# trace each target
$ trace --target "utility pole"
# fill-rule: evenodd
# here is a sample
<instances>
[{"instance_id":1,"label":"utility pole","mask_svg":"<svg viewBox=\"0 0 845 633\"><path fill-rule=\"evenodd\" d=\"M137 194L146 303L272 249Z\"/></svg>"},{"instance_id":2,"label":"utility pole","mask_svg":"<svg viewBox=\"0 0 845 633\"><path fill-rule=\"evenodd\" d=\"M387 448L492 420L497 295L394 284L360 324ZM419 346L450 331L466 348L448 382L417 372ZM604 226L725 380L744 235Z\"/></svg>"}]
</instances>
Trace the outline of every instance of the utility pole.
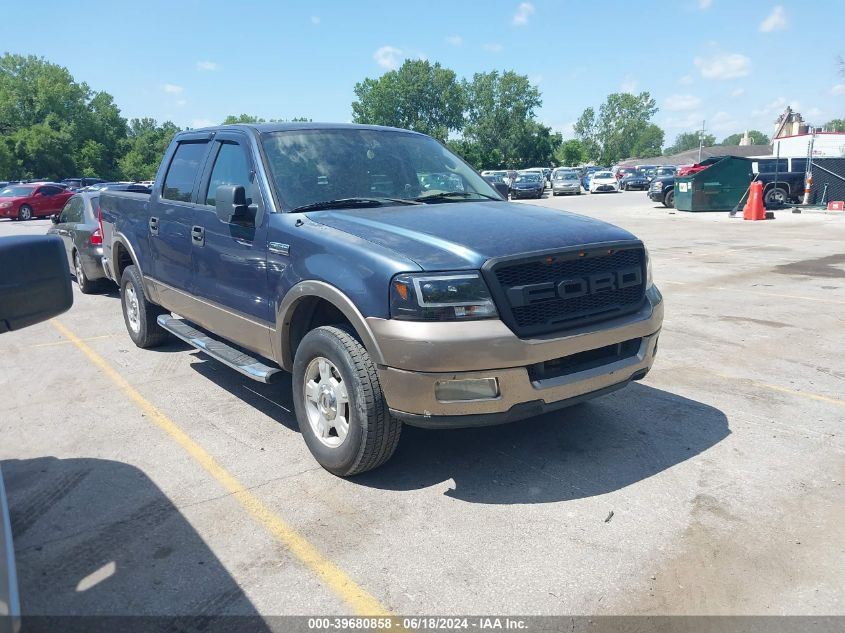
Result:
<instances>
[{"instance_id":1,"label":"utility pole","mask_svg":"<svg viewBox=\"0 0 845 633\"><path fill-rule=\"evenodd\" d=\"M698 162L700 165L702 158L702 152L704 135L706 123L706 120L702 120L702 127L699 133L699 149Z\"/></svg>"}]
</instances>

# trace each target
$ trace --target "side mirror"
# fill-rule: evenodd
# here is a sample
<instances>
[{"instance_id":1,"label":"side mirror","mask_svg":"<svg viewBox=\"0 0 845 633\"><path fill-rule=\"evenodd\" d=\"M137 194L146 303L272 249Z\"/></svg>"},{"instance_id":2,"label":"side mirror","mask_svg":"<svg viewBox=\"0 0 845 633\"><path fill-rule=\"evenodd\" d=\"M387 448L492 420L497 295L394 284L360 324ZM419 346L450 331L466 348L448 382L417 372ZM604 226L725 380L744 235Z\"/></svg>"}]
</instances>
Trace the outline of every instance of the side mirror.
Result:
<instances>
[{"instance_id":1,"label":"side mirror","mask_svg":"<svg viewBox=\"0 0 845 633\"><path fill-rule=\"evenodd\" d=\"M67 256L62 239L56 236L16 236L0 239L0 333L23 328L51 318L64 312L72 306L73 298ZM19 264L23 261L27 262L26 267Z\"/></svg>"},{"instance_id":2,"label":"side mirror","mask_svg":"<svg viewBox=\"0 0 845 633\"><path fill-rule=\"evenodd\" d=\"M60 222L60 214L54 214L51 218L51 222L55 225L59 224Z\"/></svg>"},{"instance_id":3,"label":"side mirror","mask_svg":"<svg viewBox=\"0 0 845 633\"><path fill-rule=\"evenodd\" d=\"M507 183L501 182L494 183L494 187L503 198L507 201L509 191L509 187Z\"/></svg>"},{"instance_id":4,"label":"side mirror","mask_svg":"<svg viewBox=\"0 0 845 633\"><path fill-rule=\"evenodd\" d=\"M241 222L247 222L255 220L252 212L255 208L247 205L245 189L243 186L231 185L222 185L217 187L215 194L215 203L216 213L220 221L224 223Z\"/></svg>"}]
</instances>

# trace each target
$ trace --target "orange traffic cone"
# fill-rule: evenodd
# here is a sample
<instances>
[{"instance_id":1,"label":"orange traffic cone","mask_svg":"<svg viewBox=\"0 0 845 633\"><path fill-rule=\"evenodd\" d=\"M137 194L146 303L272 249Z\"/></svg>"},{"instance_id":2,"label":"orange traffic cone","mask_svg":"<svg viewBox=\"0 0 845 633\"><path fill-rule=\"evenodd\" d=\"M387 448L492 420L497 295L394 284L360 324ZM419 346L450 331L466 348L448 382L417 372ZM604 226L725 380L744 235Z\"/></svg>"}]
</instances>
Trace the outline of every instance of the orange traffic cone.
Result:
<instances>
[{"instance_id":1,"label":"orange traffic cone","mask_svg":"<svg viewBox=\"0 0 845 633\"><path fill-rule=\"evenodd\" d=\"M748 201L743 210L743 218L746 220L766 220L766 213L763 205L762 182L756 181L751 183L749 197Z\"/></svg>"}]
</instances>

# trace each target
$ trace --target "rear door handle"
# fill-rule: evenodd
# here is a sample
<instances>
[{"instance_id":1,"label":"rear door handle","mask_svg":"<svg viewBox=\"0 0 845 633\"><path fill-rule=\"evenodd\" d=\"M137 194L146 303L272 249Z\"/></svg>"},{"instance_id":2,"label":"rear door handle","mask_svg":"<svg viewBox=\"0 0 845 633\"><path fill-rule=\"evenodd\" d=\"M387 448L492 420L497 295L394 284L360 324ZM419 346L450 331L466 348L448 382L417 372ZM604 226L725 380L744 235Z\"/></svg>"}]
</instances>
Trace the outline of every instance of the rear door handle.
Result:
<instances>
[{"instance_id":1,"label":"rear door handle","mask_svg":"<svg viewBox=\"0 0 845 633\"><path fill-rule=\"evenodd\" d=\"M150 217L149 222L149 230L152 235L157 236L159 231L159 219L156 217Z\"/></svg>"},{"instance_id":2,"label":"rear door handle","mask_svg":"<svg viewBox=\"0 0 845 633\"><path fill-rule=\"evenodd\" d=\"M201 226L193 226L191 230L192 243L197 246L204 246L204 228Z\"/></svg>"}]
</instances>

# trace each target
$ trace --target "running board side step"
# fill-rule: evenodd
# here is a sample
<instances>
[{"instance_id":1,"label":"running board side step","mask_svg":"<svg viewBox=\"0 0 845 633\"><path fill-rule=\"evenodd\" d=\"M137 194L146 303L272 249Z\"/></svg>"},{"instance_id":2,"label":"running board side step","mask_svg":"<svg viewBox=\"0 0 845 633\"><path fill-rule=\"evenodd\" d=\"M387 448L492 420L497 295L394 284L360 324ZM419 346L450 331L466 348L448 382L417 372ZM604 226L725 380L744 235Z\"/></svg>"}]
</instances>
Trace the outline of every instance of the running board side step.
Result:
<instances>
[{"instance_id":1,"label":"running board side step","mask_svg":"<svg viewBox=\"0 0 845 633\"><path fill-rule=\"evenodd\" d=\"M257 359L237 349L194 328L189 322L174 317L168 314L162 314L157 317L158 325L173 335L218 361L254 380L264 383L274 383L284 372L279 368L269 366Z\"/></svg>"}]
</instances>

